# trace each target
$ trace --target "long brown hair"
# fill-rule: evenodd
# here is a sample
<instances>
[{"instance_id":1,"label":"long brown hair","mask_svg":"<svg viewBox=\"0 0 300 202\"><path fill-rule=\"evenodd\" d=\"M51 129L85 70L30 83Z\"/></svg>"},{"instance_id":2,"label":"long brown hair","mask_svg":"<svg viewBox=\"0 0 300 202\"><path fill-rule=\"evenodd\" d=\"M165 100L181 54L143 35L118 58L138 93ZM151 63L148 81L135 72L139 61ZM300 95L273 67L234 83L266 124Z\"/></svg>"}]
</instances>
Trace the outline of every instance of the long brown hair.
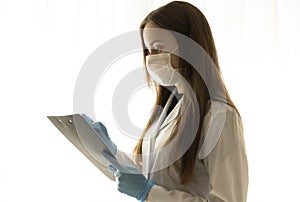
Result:
<instances>
[{"instance_id":1,"label":"long brown hair","mask_svg":"<svg viewBox=\"0 0 300 202\"><path fill-rule=\"evenodd\" d=\"M160 28L179 33L188 37L200 45L210 58L213 63L213 65L206 66L207 69L201 75L186 61L182 59L179 60L181 66L180 71L181 75L188 81L196 96L199 107L199 111L203 112L200 116L198 126L198 130L195 138L188 150L184 154L176 163L180 169L181 183L184 184L188 182L192 176L196 156L203 137L201 137L201 131L204 117L210 107L210 100L219 98L215 97L211 97L208 85L213 86L209 88L217 90L221 87L224 91L224 97L218 100L228 104L237 110L231 99L223 81L219 66L216 48L210 27L205 17L199 9L192 5L186 2L174 1L151 12L142 22L140 26L140 31L143 44L144 58L144 64L145 62L145 58L148 53L144 43L143 35L143 31L147 23L151 22L155 24ZM159 85L156 87L157 95L155 106L164 106L170 95L170 90L162 86ZM135 148L134 153L141 157L142 151L143 138L146 132L157 117L158 112L154 111L149 120L140 139ZM146 70L146 75L149 86L150 84L150 78ZM180 50L184 45L177 40ZM204 66L199 63L199 68L204 68ZM217 72L217 75L211 73L213 71ZM197 53L189 53L193 55Z\"/></svg>"}]
</instances>

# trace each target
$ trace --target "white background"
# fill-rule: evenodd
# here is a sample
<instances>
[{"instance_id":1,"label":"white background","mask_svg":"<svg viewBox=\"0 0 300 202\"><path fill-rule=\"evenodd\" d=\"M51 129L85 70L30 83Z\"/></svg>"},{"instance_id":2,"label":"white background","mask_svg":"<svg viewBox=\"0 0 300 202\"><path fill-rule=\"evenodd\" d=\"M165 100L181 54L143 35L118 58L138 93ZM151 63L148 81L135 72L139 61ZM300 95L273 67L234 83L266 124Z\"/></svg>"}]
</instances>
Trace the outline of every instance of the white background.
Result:
<instances>
[{"instance_id":1,"label":"white background","mask_svg":"<svg viewBox=\"0 0 300 202\"><path fill-rule=\"evenodd\" d=\"M1 114L0 151L0 202L35 201L89 201L136 201L116 191L116 184L108 180L50 124L46 115L63 115L73 113L73 93L76 79L83 64L90 54L103 43L120 34L137 29L142 19L149 11L169 1L114 0L110 1L82 0L0 0L0 85L1 101L0 110ZM190 1L204 12L211 26L218 51L221 66L226 84L243 117L249 165L250 178L248 202L273 201L297 201L298 186L300 178L299 150L299 88L300 84L299 71L300 2L296 0L230 0L224 1ZM134 146L135 141L124 138L114 123L111 111L111 95L119 79L134 67L139 67L142 61L138 53L115 63L99 85L95 94L95 111L97 118L105 123L114 141L125 151ZM144 89L133 96L128 107L131 119L137 126L142 127L149 115L154 93Z\"/></svg>"}]
</instances>

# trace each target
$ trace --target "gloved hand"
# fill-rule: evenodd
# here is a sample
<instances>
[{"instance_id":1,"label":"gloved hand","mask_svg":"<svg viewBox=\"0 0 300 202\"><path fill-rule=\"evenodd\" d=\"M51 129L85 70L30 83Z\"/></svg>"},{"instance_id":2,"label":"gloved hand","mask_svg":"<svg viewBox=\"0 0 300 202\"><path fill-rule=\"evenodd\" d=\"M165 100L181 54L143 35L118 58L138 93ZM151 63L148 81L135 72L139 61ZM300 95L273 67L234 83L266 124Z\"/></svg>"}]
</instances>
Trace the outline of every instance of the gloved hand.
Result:
<instances>
[{"instance_id":1,"label":"gloved hand","mask_svg":"<svg viewBox=\"0 0 300 202\"><path fill-rule=\"evenodd\" d=\"M117 179L118 185L118 189L120 192L136 198L136 199L140 201L144 201L148 194L154 184L154 182L147 180L144 175L140 173L138 169L136 167L128 166L123 165L118 162L118 160L113 157L109 154L104 151L103 150L102 155L102 156L109 161L111 165L108 168L110 172L112 172Z\"/></svg>"},{"instance_id":2,"label":"gloved hand","mask_svg":"<svg viewBox=\"0 0 300 202\"><path fill-rule=\"evenodd\" d=\"M117 147L110 138L107 131L106 127L100 122L94 122L91 118L84 114L82 114L83 116L88 122L96 131L98 135L99 135L102 140L106 140L105 142L107 147L111 150L114 155L116 155L117 149Z\"/></svg>"}]
</instances>

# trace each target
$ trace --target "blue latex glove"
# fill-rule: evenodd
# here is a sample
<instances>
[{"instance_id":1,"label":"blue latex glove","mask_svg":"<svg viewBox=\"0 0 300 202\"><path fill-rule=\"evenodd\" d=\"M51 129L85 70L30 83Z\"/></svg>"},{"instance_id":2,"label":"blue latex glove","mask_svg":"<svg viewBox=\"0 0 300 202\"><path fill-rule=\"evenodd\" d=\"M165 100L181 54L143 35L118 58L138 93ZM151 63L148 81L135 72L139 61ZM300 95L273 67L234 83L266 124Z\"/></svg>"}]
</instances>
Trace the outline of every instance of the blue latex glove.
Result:
<instances>
[{"instance_id":1,"label":"blue latex glove","mask_svg":"<svg viewBox=\"0 0 300 202\"><path fill-rule=\"evenodd\" d=\"M144 201L148 194L154 184L153 182L146 179L144 175L140 173L138 169L136 167L128 166L123 165L118 162L118 160L113 157L109 154L104 151L103 153L102 151L102 156L109 161L111 165L108 168L109 171L112 172L117 179L118 183L118 189L120 192L136 198L136 199L140 201Z\"/></svg>"},{"instance_id":2,"label":"blue latex glove","mask_svg":"<svg viewBox=\"0 0 300 202\"><path fill-rule=\"evenodd\" d=\"M114 156L115 155L117 151L117 147L110 138L107 131L106 127L100 122L94 122L91 118L84 114L82 114L83 116L88 122L96 131L100 137L102 139L106 138L107 139L106 143L107 142L106 146L112 151L113 151ZM104 138L103 136L104 133Z\"/></svg>"}]
</instances>

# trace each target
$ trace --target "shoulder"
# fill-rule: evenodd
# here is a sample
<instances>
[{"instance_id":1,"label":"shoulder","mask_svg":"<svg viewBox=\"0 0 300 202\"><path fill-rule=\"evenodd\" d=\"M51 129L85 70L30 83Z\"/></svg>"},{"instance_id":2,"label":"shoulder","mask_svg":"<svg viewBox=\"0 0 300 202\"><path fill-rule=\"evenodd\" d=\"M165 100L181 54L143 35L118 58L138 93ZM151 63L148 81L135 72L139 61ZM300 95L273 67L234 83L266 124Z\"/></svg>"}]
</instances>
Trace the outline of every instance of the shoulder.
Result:
<instances>
[{"instance_id":1,"label":"shoulder","mask_svg":"<svg viewBox=\"0 0 300 202\"><path fill-rule=\"evenodd\" d=\"M221 152L225 156L234 150L239 147L244 147L243 126L241 119L238 113L234 108L227 104L222 102L216 101L212 101L211 105L209 110L205 116L202 128L202 137L203 139L200 148L198 157L203 159L209 155L214 154Z\"/></svg>"},{"instance_id":2,"label":"shoulder","mask_svg":"<svg viewBox=\"0 0 300 202\"><path fill-rule=\"evenodd\" d=\"M211 115L212 113L219 114L217 113L222 113L226 112L231 113L238 115L237 111L233 107L226 103L220 101L216 101L212 100L211 102L210 100L210 109L208 111L207 115Z\"/></svg>"},{"instance_id":3,"label":"shoulder","mask_svg":"<svg viewBox=\"0 0 300 202\"><path fill-rule=\"evenodd\" d=\"M203 124L204 128L210 128L212 124L214 127L217 126L223 129L228 129L229 126L241 126L242 128L242 121L240 116L236 109L231 106L228 104L218 101L211 101L210 109L208 111L204 118L204 120Z\"/></svg>"}]
</instances>

